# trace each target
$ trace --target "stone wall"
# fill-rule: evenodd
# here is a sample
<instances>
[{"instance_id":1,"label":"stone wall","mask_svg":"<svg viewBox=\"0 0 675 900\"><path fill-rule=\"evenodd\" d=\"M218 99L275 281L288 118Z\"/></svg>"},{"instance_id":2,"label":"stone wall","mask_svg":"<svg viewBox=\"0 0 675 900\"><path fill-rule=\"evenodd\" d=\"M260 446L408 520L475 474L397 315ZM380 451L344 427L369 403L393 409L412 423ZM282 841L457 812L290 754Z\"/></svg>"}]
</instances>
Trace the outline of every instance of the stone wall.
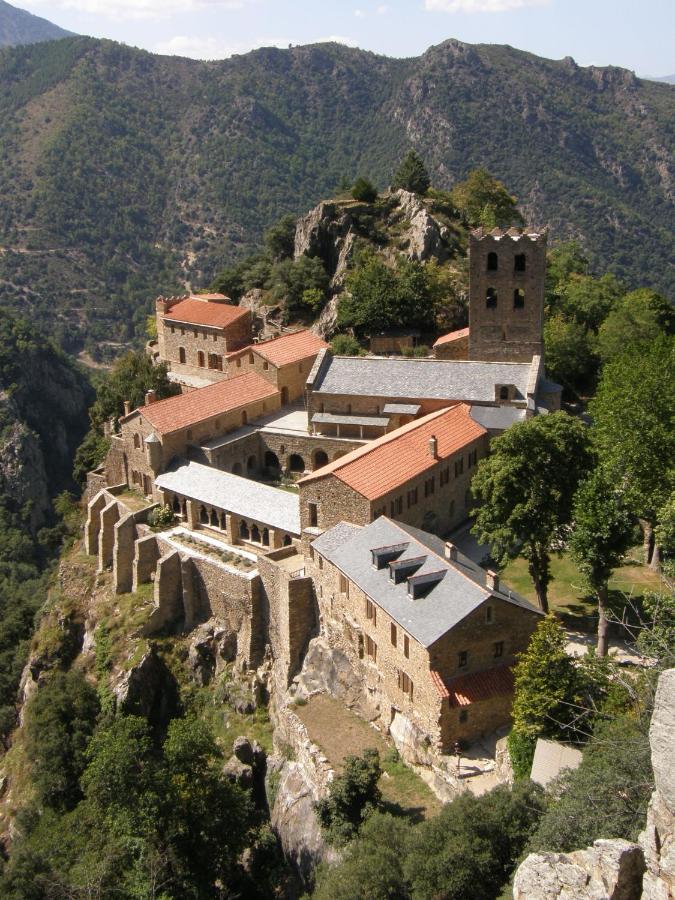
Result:
<instances>
[{"instance_id":1,"label":"stone wall","mask_svg":"<svg viewBox=\"0 0 675 900\"><path fill-rule=\"evenodd\" d=\"M157 314L157 340L160 360L168 362L171 371L179 375L196 376L210 380L222 380L225 376L226 361L222 357L251 342L252 334L251 313L247 310L242 316L224 328L165 321L161 314ZM180 361L180 347L185 351L185 364ZM205 366L199 366L200 352L204 355ZM213 357L217 358L218 369L214 363Z\"/></svg>"},{"instance_id":2,"label":"stone wall","mask_svg":"<svg viewBox=\"0 0 675 900\"><path fill-rule=\"evenodd\" d=\"M469 335L467 334L450 341L444 342L434 347L434 355L436 359L451 360L467 360L469 357Z\"/></svg>"}]
</instances>

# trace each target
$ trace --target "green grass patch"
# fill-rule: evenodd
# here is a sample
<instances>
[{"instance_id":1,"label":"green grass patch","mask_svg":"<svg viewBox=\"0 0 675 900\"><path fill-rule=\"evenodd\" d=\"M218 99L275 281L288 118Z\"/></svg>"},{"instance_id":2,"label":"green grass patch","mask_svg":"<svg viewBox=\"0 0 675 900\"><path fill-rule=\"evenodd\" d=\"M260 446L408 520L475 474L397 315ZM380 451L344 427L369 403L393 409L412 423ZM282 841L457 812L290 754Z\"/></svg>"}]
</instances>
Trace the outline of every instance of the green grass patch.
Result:
<instances>
[{"instance_id":1,"label":"green grass patch","mask_svg":"<svg viewBox=\"0 0 675 900\"><path fill-rule=\"evenodd\" d=\"M390 749L382 755L381 760L383 775L380 780L379 785L385 803L392 805L405 815L414 818L427 818L437 814L443 806L428 786L416 772L403 762L397 751Z\"/></svg>"}]
</instances>

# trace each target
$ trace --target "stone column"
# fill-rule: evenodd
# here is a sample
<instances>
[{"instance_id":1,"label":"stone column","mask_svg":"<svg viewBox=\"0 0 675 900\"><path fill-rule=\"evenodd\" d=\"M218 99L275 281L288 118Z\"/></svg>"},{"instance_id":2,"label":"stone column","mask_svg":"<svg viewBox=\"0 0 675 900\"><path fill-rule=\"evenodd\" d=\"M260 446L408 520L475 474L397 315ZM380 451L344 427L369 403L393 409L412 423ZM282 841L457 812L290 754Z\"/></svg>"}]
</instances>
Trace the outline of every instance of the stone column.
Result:
<instances>
[{"instance_id":1,"label":"stone column","mask_svg":"<svg viewBox=\"0 0 675 900\"><path fill-rule=\"evenodd\" d=\"M233 545L238 544L240 540L239 527L239 521L232 513L226 513L226 528L228 535L228 542Z\"/></svg>"},{"instance_id":2,"label":"stone column","mask_svg":"<svg viewBox=\"0 0 675 900\"><path fill-rule=\"evenodd\" d=\"M102 573L113 561L113 554L115 534L114 527L120 516L118 502L114 500L102 509L100 518L101 526L99 536L98 557L99 555L98 568L98 574Z\"/></svg>"},{"instance_id":3,"label":"stone column","mask_svg":"<svg viewBox=\"0 0 675 900\"><path fill-rule=\"evenodd\" d=\"M193 529L197 527L199 523L199 508L200 504L196 501L192 500L187 500L186 506L187 510L187 524L189 528Z\"/></svg>"}]
</instances>

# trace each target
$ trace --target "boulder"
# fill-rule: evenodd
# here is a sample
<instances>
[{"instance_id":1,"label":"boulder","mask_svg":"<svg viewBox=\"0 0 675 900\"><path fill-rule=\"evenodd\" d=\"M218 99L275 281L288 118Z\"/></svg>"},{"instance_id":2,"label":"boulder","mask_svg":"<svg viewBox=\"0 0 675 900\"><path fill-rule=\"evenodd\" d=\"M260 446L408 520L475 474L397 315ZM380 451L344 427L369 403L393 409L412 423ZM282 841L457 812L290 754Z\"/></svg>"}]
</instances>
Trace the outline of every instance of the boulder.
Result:
<instances>
[{"instance_id":1,"label":"boulder","mask_svg":"<svg viewBox=\"0 0 675 900\"><path fill-rule=\"evenodd\" d=\"M530 854L518 869L514 880L513 893L514 900L640 900L644 867L643 855L639 846L624 840L596 840L592 847L568 854L554 853Z\"/></svg>"},{"instance_id":2,"label":"boulder","mask_svg":"<svg viewBox=\"0 0 675 900\"><path fill-rule=\"evenodd\" d=\"M407 242L406 246L407 256L412 260L423 261L433 256L441 260L447 255L440 224L430 214L423 202L416 194L400 189L393 195L398 198L400 207L410 224L406 232Z\"/></svg>"},{"instance_id":3,"label":"boulder","mask_svg":"<svg viewBox=\"0 0 675 900\"><path fill-rule=\"evenodd\" d=\"M241 736L236 738L233 744L233 756L246 765L253 766L255 760L253 747L250 741L245 736Z\"/></svg>"},{"instance_id":4,"label":"boulder","mask_svg":"<svg viewBox=\"0 0 675 900\"><path fill-rule=\"evenodd\" d=\"M246 790L251 789L254 783L254 774L252 766L246 764L233 755L225 765L223 771L226 777L233 783Z\"/></svg>"}]
</instances>

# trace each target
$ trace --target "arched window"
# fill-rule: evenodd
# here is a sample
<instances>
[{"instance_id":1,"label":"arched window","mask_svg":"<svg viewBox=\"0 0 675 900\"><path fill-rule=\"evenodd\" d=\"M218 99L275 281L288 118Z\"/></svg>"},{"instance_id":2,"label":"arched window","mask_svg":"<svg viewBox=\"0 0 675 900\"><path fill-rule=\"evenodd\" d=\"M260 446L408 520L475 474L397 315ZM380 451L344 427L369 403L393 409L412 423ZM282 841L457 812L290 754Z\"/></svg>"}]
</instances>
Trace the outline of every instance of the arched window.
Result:
<instances>
[{"instance_id":1,"label":"arched window","mask_svg":"<svg viewBox=\"0 0 675 900\"><path fill-rule=\"evenodd\" d=\"M526 256L523 252L522 254L516 254L514 258L514 271L517 272L521 272L521 273L526 271Z\"/></svg>"},{"instance_id":2,"label":"arched window","mask_svg":"<svg viewBox=\"0 0 675 900\"><path fill-rule=\"evenodd\" d=\"M326 452L322 450L317 450L314 455L314 469L318 469L326 465L329 461L328 456Z\"/></svg>"},{"instance_id":3,"label":"arched window","mask_svg":"<svg viewBox=\"0 0 675 900\"><path fill-rule=\"evenodd\" d=\"M200 512L199 519L201 524L208 524L209 520L208 513L204 505L200 506Z\"/></svg>"},{"instance_id":4,"label":"arched window","mask_svg":"<svg viewBox=\"0 0 675 900\"><path fill-rule=\"evenodd\" d=\"M180 513L181 511L180 501L177 495L174 495L173 500L172 508L175 513Z\"/></svg>"},{"instance_id":5,"label":"arched window","mask_svg":"<svg viewBox=\"0 0 675 900\"><path fill-rule=\"evenodd\" d=\"M523 289L518 288L514 290L513 305L514 309L523 309L525 305L525 293Z\"/></svg>"},{"instance_id":6,"label":"arched window","mask_svg":"<svg viewBox=\"0 0 675 900\"><path fill-rule=\"evenodd\" d=\"M210 513L209 520L209 524L214 527L218 527L218 514L215 509L211 508Z\"/></svg>"},{"instance_id":7,"label":"arched window","mask_svg":"<svg viewBox=\"0 0 675 900\"><path fill-rule=\"evenodd\" d=\"M283 546L290 546L292 542L292 541L291 537L287 534L286 534L283 539Z\"/></svg>"},{"instance_id":8,"label":"arched window","mask_svg":"<svg viewBox=\"0 0 675 900\"><path fill-rule=\"evenodd\" d=\"M497 307L497 293L496 289L492 288L488 288L486 294L486 308L492 309Z\"/></svg>"},{"instance_id":9,"label":"arched window","mask_svg":"<svg viewBox=\"0 0 675 900\"><path fill-rule=\"evenodd\" d=\"M274 452L268 450L265 454L264 461L265 468L278 472L280 468L280 464L279 460L277 456Z\"/></svg>"},{"instance_id":10,"label":"arched window","mask_svg":"<svg viewBox=\"0 0 675 900\"><path fill-rule=\"evenodd\" d=\"M253 523L251 530L251 534L250 538L252 542L261 543L261 538L260 531L257 525Z\"/></svg>"},{"instance_id":11,"label":"arched window","mask_svg":"<svg viewBox=\"0 0 675 900\"><path fill-rule=\"evenodd\" d=\"M262 533L262 542L263 546L269 546L270 542L269 533L269 529L265 528Z\"/></svg>"},{"instance_id":12,"label":"arched window","mask_svg":"<svg viewBox=\"0 0 675 900\"><path fill-rule=\"evenodd\" d=\"M305 464L303 458L298 454L291 454L289 458L289 470L294 473L303 473L305 470Z\"/></svg>"},{"instance_id":13,"label":"arched window","mask_svg":"<svg viewBox=\"0 0 675 900\"><path fill-rule=\"evenodd\" d=\"M496 272L498 269L498 254L495 252L490 252L487 256L487 272Z\"/></svg>"},{"instance_id":14,"label":"arched window","mask_svg":"<svg viewBox=\"0 0 675 900\"><path fill-rule=\"evenodd\" d=\"M201 367L205 367L205 355L203 351L199 351L198 354L198 366Z\"/></svg>"},{"instance_id":15,"label":"arched window","mask_svg":"<svg viewBox=\"0 0 675 900\"><path fill-rule=\"evenodd\" d=\"M139 434L134 434L133 440L133 444L135 449L139 449L141 446L141 440Z\"/></svg>"},{"instance_id":16,"label":"arched window","mask_svg":"<svg viewBox=\"0 0 675 900\"><path fill-rule=\"evenodd\" d=\"M185 362L186 364L186 352L184 347L179 347L179 362L184 364Z\"/></svg>"},{"instance_id":17,"label":"arched window","mask_svg":"<svg viewBox=\"0 0 675 900\"><path fill-rule=\"evenodd\" d=\"M250 538L250 534L249 529L247 523L243 520L241 520L240 523L239 533L241 538L247 540Z\"/></svg>"}]
</instances>

